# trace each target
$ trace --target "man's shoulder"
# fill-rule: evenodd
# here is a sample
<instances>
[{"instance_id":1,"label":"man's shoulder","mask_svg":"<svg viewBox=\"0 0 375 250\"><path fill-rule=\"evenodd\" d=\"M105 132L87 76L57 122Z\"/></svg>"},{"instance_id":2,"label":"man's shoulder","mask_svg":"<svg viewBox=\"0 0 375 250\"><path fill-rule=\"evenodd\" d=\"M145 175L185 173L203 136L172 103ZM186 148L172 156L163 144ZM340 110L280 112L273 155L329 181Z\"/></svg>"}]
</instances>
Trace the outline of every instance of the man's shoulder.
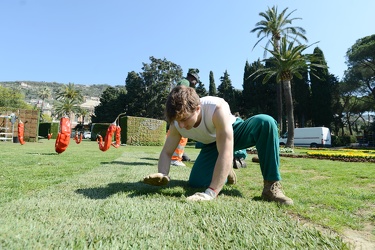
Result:
<instances>
[{"instance_id":1,"label":"man's shoulder","mask_svg":"<svg viewBox=\"0 0 375 250\"><path fill-rule=\"evenodd\" d=\"M181 80L177 82L177 86L183 85L189 87L190 86L190 82L186 79L185 78L181 79Z\"/></svg>"},{"instance_id":2,"label":"man's shoulder","mask_svg":"<svg viewBox=\"0 0 375 250\"><path fill-rule=\"evenodd\" d=\"M201 103L212 104L216 104L221 102L225 99L219 98L221 97L211 96L205 96L200 98L201 102Z\"/></svg>"}]
</instances>

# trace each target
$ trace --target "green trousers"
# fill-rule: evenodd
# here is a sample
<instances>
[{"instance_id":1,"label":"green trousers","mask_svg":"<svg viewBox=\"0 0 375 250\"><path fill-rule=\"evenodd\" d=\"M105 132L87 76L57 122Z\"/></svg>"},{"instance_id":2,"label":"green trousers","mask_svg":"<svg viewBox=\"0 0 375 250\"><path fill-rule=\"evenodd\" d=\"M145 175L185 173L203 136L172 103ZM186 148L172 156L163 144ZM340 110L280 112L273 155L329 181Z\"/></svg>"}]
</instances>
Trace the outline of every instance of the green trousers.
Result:
<instances>
[{"instance_id":1,"label":"green trousers","mask_svg":"<svg viewBox=\"0 0 375 250\"><path fill-rule=\"evenodd\" d=\"M279 143L277 123L271 116L262 114L251 117L244 121L239 117L233 125L234 137L234 151L243 149L254 146L257 148L261 172L264 180L273 181L281 180L279 169L280 160L279 157ZM218 157L216 142L209 144L203 144L200 152L193 166L189 179L189 185L193 187L208 187L211 182L216 161Z\"/></svg>"}]
</instances>

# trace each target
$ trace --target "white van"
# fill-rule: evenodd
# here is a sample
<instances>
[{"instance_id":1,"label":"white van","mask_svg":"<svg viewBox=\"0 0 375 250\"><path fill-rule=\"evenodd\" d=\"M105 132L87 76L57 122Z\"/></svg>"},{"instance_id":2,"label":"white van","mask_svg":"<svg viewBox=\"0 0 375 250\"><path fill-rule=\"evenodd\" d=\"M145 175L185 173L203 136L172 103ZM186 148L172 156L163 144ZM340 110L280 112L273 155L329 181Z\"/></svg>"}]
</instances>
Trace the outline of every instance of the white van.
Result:
<instances>
[{"instance_id":1,"label":"white van","mask_svg":"<svg viewBox=\"0 0 375 250\"><path fill-rule=\"evenodd\" d=\"M331 147L331 134L329 129L325 127L308 127L306 128L295 128L294 133L294 146L311 147L315 148L318 147ZM285 145L287 141L288 132L287 132L278 140L280 141L280 145Z\"/></svg>"}]
</instances>

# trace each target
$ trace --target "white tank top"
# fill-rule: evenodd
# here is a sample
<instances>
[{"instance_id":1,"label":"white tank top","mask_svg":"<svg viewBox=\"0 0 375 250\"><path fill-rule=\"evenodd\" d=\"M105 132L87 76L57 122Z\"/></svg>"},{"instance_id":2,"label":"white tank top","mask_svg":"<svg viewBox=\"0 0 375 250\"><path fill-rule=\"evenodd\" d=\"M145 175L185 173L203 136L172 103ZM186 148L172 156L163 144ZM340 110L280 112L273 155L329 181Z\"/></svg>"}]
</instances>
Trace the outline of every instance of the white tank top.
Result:
<instances>
[{"instance_id":1,"label":"white tank top","mask_svg":"<svg viewBox=\"0 0 375 250\"><path fill-rule=\"evenodd\" d=\"M176 128L183 137L192 139L196 141L201 142L205 144L208 144L216 141L216 129L212 121L213 114L216 109L218 103L224 101L224 104L228 106L229 113L230 111L229 105L222 98L210 96L205 96L207 97L200 98L201 104L201 111L202 119L198 127L194 128L194 127L189 130L184 129L179 127L177 121L173 121ZM235 121L236 117L230 113L230 121L232 125Z\"/></svg>"}]
</instances>

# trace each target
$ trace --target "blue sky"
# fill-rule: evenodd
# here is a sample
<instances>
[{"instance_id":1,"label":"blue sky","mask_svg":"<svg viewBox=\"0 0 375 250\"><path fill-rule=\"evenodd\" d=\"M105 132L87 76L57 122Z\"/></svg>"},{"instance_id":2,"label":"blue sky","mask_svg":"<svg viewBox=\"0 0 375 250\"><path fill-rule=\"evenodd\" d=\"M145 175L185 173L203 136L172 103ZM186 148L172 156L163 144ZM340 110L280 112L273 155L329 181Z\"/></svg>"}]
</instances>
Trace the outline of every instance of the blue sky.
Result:
<instances>
[{"instance_id":1,"label":"blue sky","mask_svg":"<svg viewBox=\"0 0 375 250\"><path fill-rule=\"evenodd\" d=\"M346 51L360 38L375 34L373 15L375 1L363 0L317 0L313 1L281 0L277 1L225 0L193 0L187 1L165 0L28 0L0 0L0 33L0 81L40 81L64 83L124 85L129 71L142 72L142 63L150 63L149 57L164 58L181 66L185 74L189 68L199 68L201 80L208 90L209 72L213 70L216 86L220 85L220 78L227 69L234 88L242 89L244 67L247 60L251 63L259 58L263 60L263 42L256 48L252 50L257 40L256 34L250 32L258 21L262 20L258 13L266 11L268 6L277 5L280 12L286 7L290 11L296 10L290 17L299 17L303 20L296 20L292 25L303 27L309 40L307 44L318 42L317 46L323 51L331 73L341 79L346 68L345 59ZM306 52L312 52L314 46Z\"/></svg>"}]
</instances>

